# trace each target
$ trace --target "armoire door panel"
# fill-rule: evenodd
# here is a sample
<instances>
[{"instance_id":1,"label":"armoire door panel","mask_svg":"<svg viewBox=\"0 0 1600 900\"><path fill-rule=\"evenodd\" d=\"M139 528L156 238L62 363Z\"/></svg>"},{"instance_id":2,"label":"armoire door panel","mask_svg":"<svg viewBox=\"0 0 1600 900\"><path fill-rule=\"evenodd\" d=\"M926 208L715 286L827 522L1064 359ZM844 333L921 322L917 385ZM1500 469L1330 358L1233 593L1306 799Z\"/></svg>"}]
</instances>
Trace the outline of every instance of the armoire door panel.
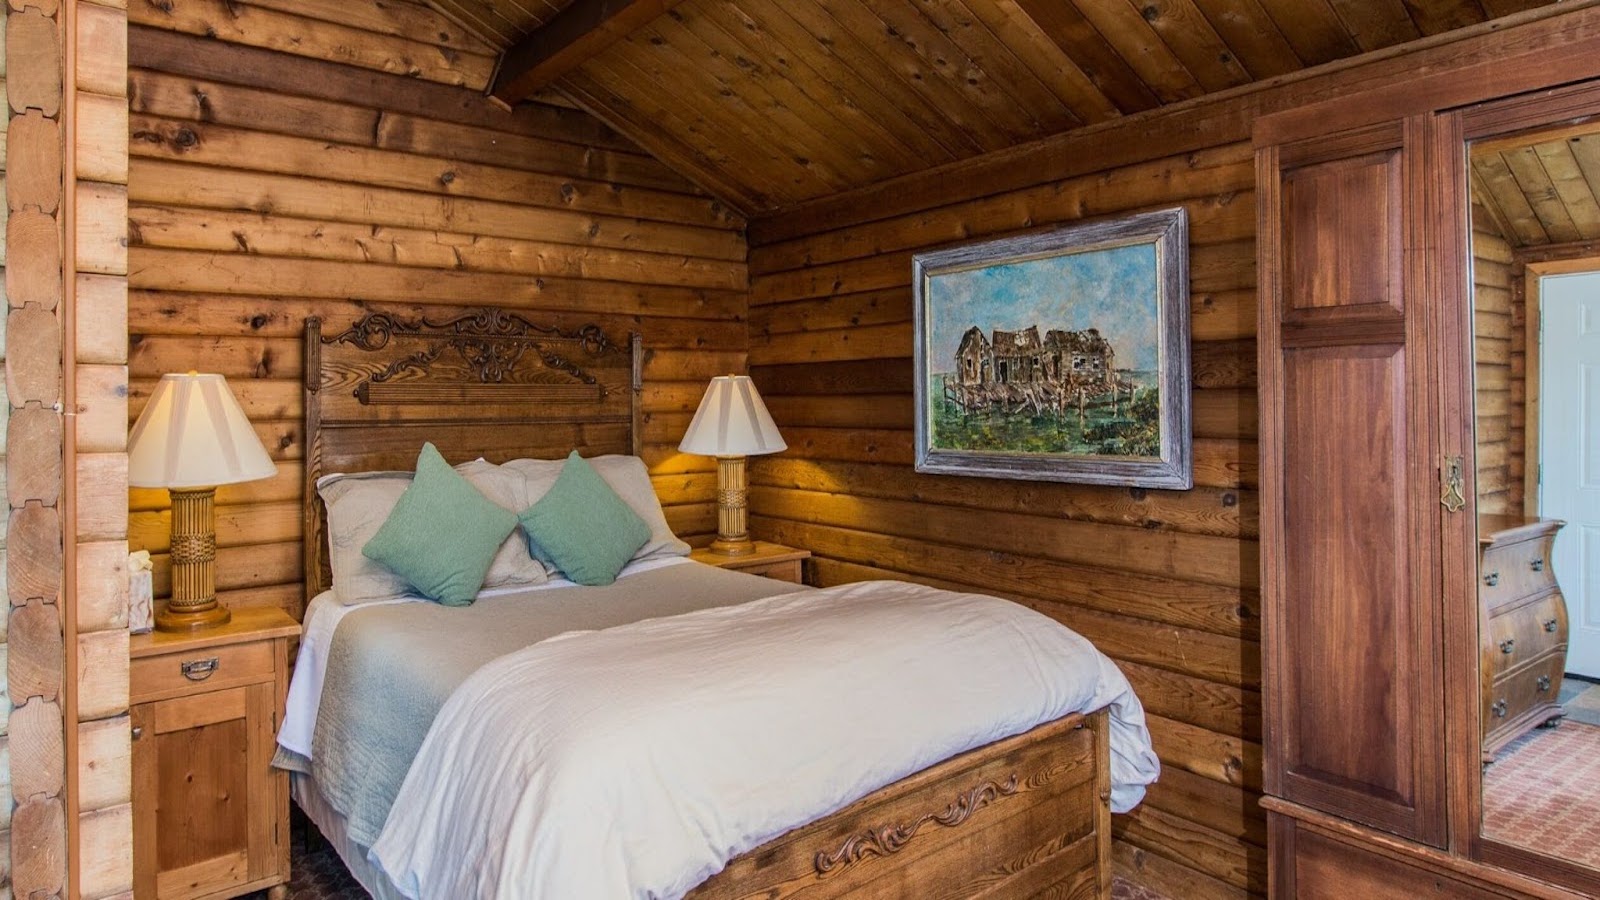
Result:
<instances>
[{"instance_id":1,"label":"armoire door panel","mask_svg":"<svg viewBox=\"0 0 1600 900\"><path fill-rule=\"evenodd\" d=\"M1293 476L1285 482L1285 560L1290 648L1297 665L1289 702L1296 715L1285 765L1289 774L1338 777L1348 788L1386 804L1409 804L1413 778L1410 696L1393 688L1411 677L1404 643L1412 625L1404 599L1410 579L1405 532L1406 377L1403 347L1382 345L1289 350L1284 356L1285 456L1294 460Z\"/></svg>"},{"instance_id":2,"label":"armoire door panel","mask_svg":"<svg viewBox=\"0 0 1600 900\"><path fill-rule=\"evenodd\" d=\"M1408 143L1416 124L1398 121L1304 143L1259 148L1261 269L1260 376L1262 403L1262 485L1263 631L1267 793L1332 815L1426 843L1443 842L1442 683L1434 663L1440 638L1434 556L1438 487L1429 423L1434 395L1425 346L1428 274L1415 268L1419 213L1419 152Z\"/></svg>"},{"instance_id":3,"label":"armoire door panel","mask_svg":"<svg viewBox=\"0 0 1600 900\"><path fill-rule=\"evenodd\" d=\"M1404 312L1401 151L1390 149L1353 158L1341 158L1302 165L1284 172L1281 189L1284 244L1283 324L1291 326L1374 317L1398 319Z\"/></svg>"}]
</instances>

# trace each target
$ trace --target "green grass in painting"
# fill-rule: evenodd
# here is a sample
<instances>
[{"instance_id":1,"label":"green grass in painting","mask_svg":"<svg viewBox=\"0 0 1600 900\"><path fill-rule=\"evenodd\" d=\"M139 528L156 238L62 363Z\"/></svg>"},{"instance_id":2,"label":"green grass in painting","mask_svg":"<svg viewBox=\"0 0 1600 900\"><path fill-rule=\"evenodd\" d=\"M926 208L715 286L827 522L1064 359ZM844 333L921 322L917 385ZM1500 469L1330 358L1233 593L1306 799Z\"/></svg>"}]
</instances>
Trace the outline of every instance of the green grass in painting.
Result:
<instances>
[{"instance_id":1,"label":"green grass in painting","mask_svg":"<svg viewBox=\"0 0 1600 900\"><path fill-rule=\"evenodd\" d=\"M969 451L1044 453L1133 457L1160 457L1159 418L1159 390L1153 387L1138 387L1130 411L1128 403L1122 403L1114 416L1109 403L1093 403L1087 407L1082 425L1075 407L1058 418L1054 415L1035 416L1029 411L1008 413L995 409L967 414L943 397L941 375L934 375L930 387L930 439L933 449Z\"/></svg>"}]
</instances>

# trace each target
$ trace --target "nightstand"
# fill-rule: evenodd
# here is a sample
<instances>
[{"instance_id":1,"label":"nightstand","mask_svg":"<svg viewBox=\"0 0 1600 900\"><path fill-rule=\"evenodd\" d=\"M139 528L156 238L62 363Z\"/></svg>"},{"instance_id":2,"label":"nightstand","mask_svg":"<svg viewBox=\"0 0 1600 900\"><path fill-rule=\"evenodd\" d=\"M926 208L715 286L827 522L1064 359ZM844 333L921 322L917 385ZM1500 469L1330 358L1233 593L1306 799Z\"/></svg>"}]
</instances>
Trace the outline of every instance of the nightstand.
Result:
<instances>
[{"instance_id":1,"label":"nightstand","mask_svg":"<svg viewBox=\"0 0 1600 900\"><path fill-rule=\"evenodd\" d=\"M811 556L810 552L768 542L756 541L754 553L737 556L727 556L713 553L706 549L695 549L689 557L698 562L792 583L803 584L803 561Z\"/></svg>"},{"instance_id":2,"label":"nightstand","mask_svg":"<svg viewBox=\"0 0 1600 900\"><path fill-rule=\"evenodd\" d=\"M270 766L289 681L289 645L301 626L279 609L237 609L227 624L191 633L152 633L130 639L130 696L132 725L135 895L147 898L230 898L268 888L275 899L287 894L289 785L287 774Z\"/></svg>"}]
</instances>

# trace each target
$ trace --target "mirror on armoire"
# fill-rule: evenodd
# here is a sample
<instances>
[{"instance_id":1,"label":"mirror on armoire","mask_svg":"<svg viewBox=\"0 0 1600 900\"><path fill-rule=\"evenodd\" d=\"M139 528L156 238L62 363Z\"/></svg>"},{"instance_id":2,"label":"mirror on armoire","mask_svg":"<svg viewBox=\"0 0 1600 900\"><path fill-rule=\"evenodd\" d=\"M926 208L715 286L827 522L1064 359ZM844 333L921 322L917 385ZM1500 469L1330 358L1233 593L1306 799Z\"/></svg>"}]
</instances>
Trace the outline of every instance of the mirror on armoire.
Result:
<instances>
[{"instance_id":1,"label":"mirror on armoire","mask_svg":"<svg viewBox=\"0 0 1600 900\"><path fill-rule=\"evenodd\" d=\"M1469 146L1474 321L1480 644L1484 840L1600 872L1600 844L1593 827L1600 804L1600 120L1473 141Z\"/></svg>"}]
</instances>

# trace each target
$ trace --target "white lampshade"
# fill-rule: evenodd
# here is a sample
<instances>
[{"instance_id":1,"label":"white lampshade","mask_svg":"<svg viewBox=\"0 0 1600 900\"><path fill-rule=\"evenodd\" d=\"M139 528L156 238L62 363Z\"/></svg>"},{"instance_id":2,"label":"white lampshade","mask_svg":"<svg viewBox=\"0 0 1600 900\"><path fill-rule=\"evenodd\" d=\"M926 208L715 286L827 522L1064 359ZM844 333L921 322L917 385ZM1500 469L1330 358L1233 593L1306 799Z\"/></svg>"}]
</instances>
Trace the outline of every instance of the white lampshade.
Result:
<instances>
[{"instance_id":1,"label":"white lampshade","mask_svg":"<svg viewBox=\"0 0 1600 900\"><path fill-rule=\"evenodd\" d=\"M775 453L784 450L786 446L759 394L748 376L723 376L713 378L679 447L685 453L709 456L742 456Z\"/></svg>"},{"instance_id":2,"label":"white lampshade","mask_svg":"<svg viewBox=\"0 0 1600 900\"><path fill-rule=\"evenodd\" d=\"M273 476L277 469L221 375L192 373L163 375L129 437L129 484L136 487L198 488L256 480Z\"/></svg>"}]
</instances>

